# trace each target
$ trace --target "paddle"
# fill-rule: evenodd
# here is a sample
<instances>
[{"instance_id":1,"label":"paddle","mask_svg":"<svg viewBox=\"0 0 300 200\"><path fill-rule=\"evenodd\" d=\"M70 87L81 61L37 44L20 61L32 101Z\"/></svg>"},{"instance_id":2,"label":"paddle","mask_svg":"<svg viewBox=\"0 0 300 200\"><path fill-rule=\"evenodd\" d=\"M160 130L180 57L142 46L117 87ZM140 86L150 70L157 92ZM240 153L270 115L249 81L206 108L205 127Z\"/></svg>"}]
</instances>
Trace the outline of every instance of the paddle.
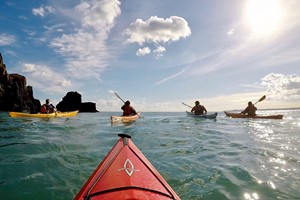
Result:
<instances>
[{"instance_id":1,"label":"paddle","mask_svg":"<svg viewBox=\"0 0 300 200\"><path fill-rule=\"evenodd\" d=\"M262 101L266 98L266 95L265 95L261 97L257 102L252 105L254 105Z\"/></svg>"},{"instance_id":2,"label":"paddle","mask_svg":"<svg viewBox=\"0 0 300 200\"><path fill-rule=\"evenodd\" d=\"M182 104L188 107L193 108L193 107L189 105L184 103L183 101Z\"/></svg>"},{"instance_id":3,"label":"paddle","mask_svg":"<svg viewBox=\"0 0 300 200\"><path fill-rule=\"evenodd\" d=\"M124 104L125 102L115 91L114 93Z\"/></svg>"},{"instance_id":4,"label":"paddle","mask_svg":"<svg viewBox=\"0 0 300 200\"><path fill-rule=\"evenodd\" d=\"M115 94L117 98L118 98L124 103L126 102L114 91L113 93ZM142 117L137 113L135 114L137 114L140 119Z\"/></svg>"}]
</instances>

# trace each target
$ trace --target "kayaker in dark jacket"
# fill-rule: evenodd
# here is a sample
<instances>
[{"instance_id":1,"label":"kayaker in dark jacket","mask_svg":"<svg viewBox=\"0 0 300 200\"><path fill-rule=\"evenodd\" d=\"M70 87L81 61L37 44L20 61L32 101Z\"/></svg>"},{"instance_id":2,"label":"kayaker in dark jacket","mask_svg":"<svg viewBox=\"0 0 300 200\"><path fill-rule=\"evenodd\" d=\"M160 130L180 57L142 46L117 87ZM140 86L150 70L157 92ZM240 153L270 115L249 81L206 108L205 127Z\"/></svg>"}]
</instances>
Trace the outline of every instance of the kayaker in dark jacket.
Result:
<instances>
[{"instance_id":1,"label":"kayaker in dark jacket","mask_svg":"<svg viewBox=\"0 0 300 200\"><path fill-rule=\"evenodd\" d=\"M251 100L249 103L248 101L248 106L246 107L244 111L240 112L242 113L249 116L255 116L256 114L256 112L257 108L253 105L255 104L252 104Z\"/></svg>"},{"instance_id":2,"label":"kayaker in dark jacket","mask_svg":"<svg viewBox=\"0 0 300 200\"><path fill-rule=\"evenodd\" d=\"M202 105L201 106L199 101L197 101L196 100L195 105L191 110L192 113L196 115L202 115L207 113L207 112L206 108Z\"/></svg>"},{"instance_id":3,"label":"kayaker in dark jacket","mask_svg":"<svg viewBox=\"0 0 300 200\"><path fill-rule=\"evenodd\" d=\"M130 101L126 101L122 107L121 108L123 111L123 115L121 116L125 116L136 115L137 113L133 107L131 106L130 105Z\"/></svg>"},{"instance_id":4,"label":"kayaker in dark jacket","mask_svg":"<svg viewBox=\"0 0 300 200\"><path fill-rule=\"evenodd\" d=\"M50 105L50 100L48 99L46 99L46 103L41 106L41 113L53 113L55 108L51 103Z\"/></svg>"}]
</instances>

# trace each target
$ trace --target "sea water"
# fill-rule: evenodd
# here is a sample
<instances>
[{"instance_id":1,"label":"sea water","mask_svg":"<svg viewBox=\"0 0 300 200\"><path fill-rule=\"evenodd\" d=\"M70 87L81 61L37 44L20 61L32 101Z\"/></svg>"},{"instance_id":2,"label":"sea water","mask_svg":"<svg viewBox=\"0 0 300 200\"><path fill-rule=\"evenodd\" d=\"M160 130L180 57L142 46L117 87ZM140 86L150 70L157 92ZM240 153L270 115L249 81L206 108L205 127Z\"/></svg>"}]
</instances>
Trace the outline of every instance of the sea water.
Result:
<instances>
[{"instance_id":1,"label":"sea water","mask_svg":"<svg viewBox=\"0 0 300 200\"><path fill-rule=\"evenodd\" d=\"M83 185L103 158L117 141L119 133L124 133L132 136L132 140L176 192L184 200L193 200L202 199L221 200L292 199L300 199L300 110L274 110L270 111L261 111L260 114L284 114L284 118L280 120L262 119L234 119L226 117L221 111L216 119L197 119L189 117L184 113L142 113L142 118L131 124L111 126L110 115L117 115L121 113L79 113L76 117L70 118L42 119L28 118L10 118L6 112L0 112L0 199L18 200L53 199L73 199Z\"/></svg>"}]
</instances>

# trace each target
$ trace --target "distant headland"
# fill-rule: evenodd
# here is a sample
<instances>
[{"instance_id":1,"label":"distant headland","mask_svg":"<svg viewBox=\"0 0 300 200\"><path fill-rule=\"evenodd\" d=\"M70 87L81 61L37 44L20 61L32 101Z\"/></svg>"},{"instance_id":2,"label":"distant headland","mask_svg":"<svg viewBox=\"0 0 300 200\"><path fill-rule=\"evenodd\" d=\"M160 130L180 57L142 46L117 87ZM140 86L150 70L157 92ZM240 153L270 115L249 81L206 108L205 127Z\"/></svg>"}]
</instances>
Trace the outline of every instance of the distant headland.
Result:
<instances>
[{"instance_id":1,"label":"distant headland","mask_svg":"<svg viewBox=\"0 0 300 200\"><path fill-rule=\"evenodd\" d=\"M0 111L15 111L22 112L26 111L32 113L38 113L40 110L41 104L40 100L34 98L33 94L33 90L32 86L27 86L27 81L25 76L18 74L11 74L7 73L6 65L4 63L2 56L0 52ZM79 112L98 112L96 108L96 103L90 102L82 102L81 96L78 92L74 91L69 91L62 99L62 101L57 104L56 108L60 111L70 111L79 110Z\"/></svg>"}]
</instances>

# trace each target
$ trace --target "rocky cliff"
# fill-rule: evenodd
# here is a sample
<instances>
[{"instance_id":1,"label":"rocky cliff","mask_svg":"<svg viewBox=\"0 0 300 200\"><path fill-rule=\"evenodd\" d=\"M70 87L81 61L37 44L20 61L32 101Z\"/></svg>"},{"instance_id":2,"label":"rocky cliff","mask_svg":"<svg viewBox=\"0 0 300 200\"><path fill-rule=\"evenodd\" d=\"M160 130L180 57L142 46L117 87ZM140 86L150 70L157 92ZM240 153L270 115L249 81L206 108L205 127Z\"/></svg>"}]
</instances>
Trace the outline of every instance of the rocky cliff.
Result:
<instances>
[{"instance_id":1,"label":"rocky cliff","mask_svg":"<svg viewBox=\"0 0 300 200\"><path fill-rule=\"evenodd\" d=\"M28 111L32 113L38 112L40 108L41 104L39 100L33 98L33 91L31 86L27 86L26 79L24 76L17 74L8 74L7 71L6 66L3 61L3 59L1 53L0 54L0 111Z\"/></svg>"}]
</instances>

